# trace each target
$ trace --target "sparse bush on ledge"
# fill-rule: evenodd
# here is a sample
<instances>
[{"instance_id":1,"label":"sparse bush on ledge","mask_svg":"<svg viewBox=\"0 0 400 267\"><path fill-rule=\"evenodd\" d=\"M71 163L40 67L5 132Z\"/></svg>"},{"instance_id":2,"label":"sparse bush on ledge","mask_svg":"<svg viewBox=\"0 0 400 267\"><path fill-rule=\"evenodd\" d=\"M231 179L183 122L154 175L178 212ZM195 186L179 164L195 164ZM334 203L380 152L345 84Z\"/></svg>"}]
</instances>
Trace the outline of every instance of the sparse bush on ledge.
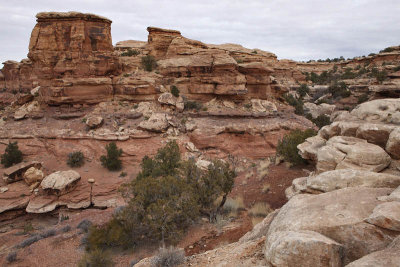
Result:
<instances>
[{"instance_id":1,"label":"sparse bush on ledge","mask_svg":"<svg viewBox=\"0 0 400 267\"><path fill-rule=\"evenodd\" d=\"M128 50L122 53L121 52L121 56L125 57L126 55L127 57L136 56L140 54L141 53L137 50L136 50L129 48Z\"/></svg>"},{"instance_id":2,"label":"sparse bush on ledge","mask_svg":"<svg viewBox=\"0 0 400 267\"><path fill-rule=\"evenodd\" d=\"M16 142L10 142L7 146L5 150L5 153L1 155L1 164L5 165L3 166L5 167L9 167L15 164L22 162L23 157L21 152L18 147L18 143Z\"/></svg>"},{"instance_id":3,"label":"sparse bush on ledge","mask_svg":"<svg viewBox=\"0 0 400 267\"><path fill-rule=\"evenodd\" d=\"M179 97L180 92L178 88L174 85L171 87L171 94L176 97Z\"/></svg>"},{"instance_id":4,"label":"sparse bush on ledge","mask_svg":"<svg viewBox=\"0 0 400 267\"><path fill-rule=\"evenodd\" d=\"M149 72L153 71L157 66L157 63L154 57L150 55L146 55L141 58L141 62L143 69Z\"/></svg>"},{"instance_id":5,"label":"sparse bush on ledge","mask_svg":"<svg viewBox=\"0 0 400 267\"><path fill-rule=\"evenodd\" d=\"M285 135L282 139L278 141L277 150L277 155L282 156L285 161L289 162L294 165L298 165L303 164L306 162L298 153L297 145L302 143L308 138L317 134L313 129L308 129L304 131L297 129Z\"/></svg>"},{"instance_id":6,"label":"sparse bush on ledge","mask_svg":"<svg viewBox=\"0 0 400 267\"><path fill-rule=\"evenodd\" d=\"M115 142L112 142L107 145L106 144L107 155L104 155L100 157L100 161L101 161L103 167L105 167L109 170L113 171L120 170L122 166L122 162L119 158L122 154L123 150L118 148Z\"/></svg>"},{"instance_id":7,"label":"sparse bush on ledge","mask_svg":"<svg viewBox=\"0 0 400 267\"><path fill-rule=\"evenodd\" d=\"M8 263L11 263L16 261L17 259L17 254L14 250L13 252L11 252L7 255L6 259Z\"/></svg>"},{"instance_id":8,"label":"sparse bush on ledge","mask_svg":"<svg viewBox=\"0 0 400 267\"><path fill-rule=\"evenodd\" d=\"M67 165L71 167L79 167L83 166L84 162L84 156L82 152L81 151L77 151L68 154Z\"/></svg>"}]
</instances>

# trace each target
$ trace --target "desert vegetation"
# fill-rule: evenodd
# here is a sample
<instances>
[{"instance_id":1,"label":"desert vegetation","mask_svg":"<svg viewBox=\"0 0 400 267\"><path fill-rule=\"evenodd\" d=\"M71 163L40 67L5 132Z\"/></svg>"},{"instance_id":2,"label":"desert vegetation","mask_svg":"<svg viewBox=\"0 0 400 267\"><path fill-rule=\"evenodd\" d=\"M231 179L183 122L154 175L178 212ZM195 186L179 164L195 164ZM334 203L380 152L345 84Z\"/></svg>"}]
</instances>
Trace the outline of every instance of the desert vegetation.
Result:
<instances>
[{"instance_id":1,"label":"desert vegetation","mask_svg":"<svg viewBox=\"0 0 400 267\"><path fill-rule=\"evenodd\" d=\"M298 129L292 131L284 136L278 143L277 148L277 155L282 156L285 161L289 162L294 165L298 165L306 163L306 162L298 153L297 145L302 143L308 138L316 135L316 131L312 130L313 129L308 129L304 131Z\"/></svg>"},{"instance_id":2,"label":"desert vegetation","mask_svg":"<svg viewBox=\"0 0 400 267\"><path fill-rule=\"evenodd\" d=\"M141 170L135 179L123 186L121 190L128 204L126 207L120 209L106 225L90 227L87 239L87 251L94 251L111 247L134 247L150 242L173 243L177 241L189 226L201 216L206 216L212 221L216 219L216 214L220 212L226 201L228 194L232 189L236 174L229 164L218 160L212 161L207 170L202 170L197 167L194 160L190 159L185 161L181 159L179 148L175 141L170 141L164 147L159 149L157 153L153 158L146 156L142 159Z\"/></svg>"},{"instance_id":3,"label":"desert vegetation","mask_svg":"<svg viewBox=\"0 0 400 267\"><path fill-rule=\"evenodd\" d=\"M80 151L75 151L77 152L72 152L68 154L67 165L71 167L80 167L84 165L84 156L82 152Z\"/></svg>"},{"instance_id":4,"label":"desert vegetation","mask_svg":"<svg viewBox=\"0 0 400 267\"><path fill-rule=\"evenodd\" d=\"M100 160L102 164L102 166L106 168L111 171L115 171L120 170L122 166L122 162L119 158L122 154L123 150L118 148L115 142L110 142L112 143L107 144L105 148L106 148L107 154L100 157Z\"/></svg>"},{"instance_id":5,"label":"desert vegetation","mask_svg":"<svg viewBox=\"0 0 400 267\"><path fill-rule=\"evenodd\" d=\"M1 164L5 165L3 166L5 167L9 167L15 164L22 162L23 156L21 151L19 150L17 142L10 142L7 146L5 150L5 153L1 155Z\"/></svg>"}]
</instances>

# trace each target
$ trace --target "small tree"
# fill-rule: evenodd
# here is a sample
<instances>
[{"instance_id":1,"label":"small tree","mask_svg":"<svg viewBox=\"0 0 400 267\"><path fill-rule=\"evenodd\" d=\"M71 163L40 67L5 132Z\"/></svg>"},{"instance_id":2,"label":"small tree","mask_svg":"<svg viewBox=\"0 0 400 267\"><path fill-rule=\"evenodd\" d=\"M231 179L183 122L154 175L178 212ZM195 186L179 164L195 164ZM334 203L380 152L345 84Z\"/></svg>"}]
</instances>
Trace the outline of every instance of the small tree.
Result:
<instances>
[{"instance_id":1,"label":"small tree","mask_svg":"<svg viewBox=\"0 0 400 267\"><path fill-rule=\"evenodd\" d=\"M302 143L309 137L316 135L316 132L310 128L304 131L297 129L292 131L288 134L284 136L281 140L278 141L277 150L277 154L283 157L285 161L292 163L294 165L304 164L306 162L298 153L297 145Z\"/></svg>"},{"instance_id":2,"label":"small tree","mask_svg":"<svg viewBox=\"0 0 400 267\"><path fill-rule=\"evenodd\" d=\"M8 144L5 150L5 152L1 157L1 165L2 163L5 167L9 167L15 164L22 162L23 157L21 152L18 147L18 143L16 142L12 142Z\"/></svg>"},{"instance_id":3,"label":"small tree","mask_svg":"<svg viewBox=\"0 0 400 267\"><path fill-rule=\"evenodd\" d=\"M84 162L84 156L82 152L80 151L75 151L77 152L72 152L68 154L67 165L71 167L79 167L83 166Z\"/></svg>"},{"instance_id":4,"label":"small tree","mask_svg":"<svg viewBox=\"0 0 400 267\"><path fill-rule=\"evenodd\" d=\"M100 160L103 166L112 171L120 170L122 166L122 162L119 158L122 154L122 149L118 149L117 144L116 146L115 142L112 142L107 145L106 146L107 154L106 156L104 155L100 157Z\"/></svg>"},{"instance_id":5,"label":"small tree","mask_svg":"<svg viewBox=\"0 0 400 267\"><path fill-rule=\"evenodd\" d=\"M94 250L86 252L83 257L79 262L77 267L90 267L94 266L99 267L109 267L114 266L114 264L112 260L111 253L107 251L105 251L98 249L94 249Z\"/></svg>"},{"instance_id":6,"label":"small tree","mask_svg":"<svg viewBox=\"0 0 400 267\"><path fill-rule=\"evenodd\" d=\"M175 97L179 97L180 92L178 88L174 85L171 87L171 94L175 96Z\"/></svg>"},{"instance_id":7,"label":"small tree","mask_svg":"<svg viewBox=\"0 0 400 267\"><path fill-rule=\"evenodd\" d=\"M301 84L301 85L297 90L297 92L300 96L302 98L308 94L310 90L308 86L305 84Z\"/></svg>"},{"instance_id":8,"label":"small tree","mask_svg":"<svg viewBox=\"0 0 400 267\"><path fill-rule=\"evenodd\" d=\"M150 72L157 67L157 63L154 57L150 55L147 55L142 57L141 62L143 67L146 71Z\"/></svg>"}]
</instances>

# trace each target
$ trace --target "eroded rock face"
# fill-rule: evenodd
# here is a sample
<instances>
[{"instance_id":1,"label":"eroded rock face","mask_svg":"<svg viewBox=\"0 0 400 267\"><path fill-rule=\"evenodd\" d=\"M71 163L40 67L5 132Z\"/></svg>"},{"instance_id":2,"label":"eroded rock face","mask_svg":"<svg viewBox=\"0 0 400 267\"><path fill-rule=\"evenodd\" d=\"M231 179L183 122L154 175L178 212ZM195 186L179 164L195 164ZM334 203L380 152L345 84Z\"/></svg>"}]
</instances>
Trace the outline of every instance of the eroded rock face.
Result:
<instances>
[{"instance_id":1,"label":"eroded rock face","mask_svg":"<svg viewBox=\"0 0 400 267\"><path fill-rule=\"evenodd\" d=\"M108 76L118 70L118 58L114 53L111 38L111 21L103 17L91 14L86 14L75 12L44 12L37 14L37 23L32 32L29 47L29 52L28 56L32 62L34 75L36 76L41 87L41 94L49 104L65 103L92 102L96 103L113 95L112 81Z\"/></svg>"}]
</instances>

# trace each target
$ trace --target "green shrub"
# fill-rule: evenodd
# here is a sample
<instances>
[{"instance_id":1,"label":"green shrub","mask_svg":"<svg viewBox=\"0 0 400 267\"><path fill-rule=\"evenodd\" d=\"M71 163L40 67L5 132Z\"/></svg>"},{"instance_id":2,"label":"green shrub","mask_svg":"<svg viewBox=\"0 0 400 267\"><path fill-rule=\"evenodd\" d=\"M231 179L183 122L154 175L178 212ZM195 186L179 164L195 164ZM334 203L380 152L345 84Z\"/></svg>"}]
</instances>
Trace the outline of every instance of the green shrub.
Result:
<instances>
[{"instance_id":1,"label":"green shrub","mask_svg":"<svg viewBox=\"0 0 400 267\"><path fill-rule=\"evenodd\" d=\"M317 128L322 128L322 127L330 124L330 117L326 115L322 114L323 115L319 115L317 118L313 119L312 118L312 122L316 124L319 127Z\"/></svg>"},{"instance_id":2,"label":"green shrub","mask_svg":"<svg viewBox=\"0 0 400 267\"><path fill-rule=\"evenodd\" d=\"M21 152L18 147L18 143L16 142L10 142L7 146L5 150L5 153L1 155L1 164L5 165L3 166L5 167L9 167L15 164L22 162L23 157Z\"/></svg>"},{"instance_id":3,"label":"green shrub","mask_svg":"<svg viewBox=\"0 0 400 267\"><path fill-rule=\"evenodd\" d=\"M394 71L396 71L394 72L400 71L400 65L396 67L392 70Z\"/></svg>"},{"instance_id":4,"label":"green shrub","mask_svg":"<svg viewBox=\"0 0 400 267\"><path fill-rule=\"evenodd\" d=\"M301 86L296 90L300 97L302 98L307 95L305 94L309 94L310 89L309 88L306 84L301 84Z\"/></svg>"},{"instance_id":5,"label":"green shrub","mask_svg":"<svg viewBox=\"0 0 400 267\"><path fill-rule=\"evenodd\" d=\"M104 155L100 157L100 161L101 161L103 167L105 167L109 170L113 171L120 170L122 166L122 162L119 158L122 154L122 149L118 149L117 144L116 146L115 142L112 142L107 145L106 146L107 154L106 156Z\"/></svg>"},{"instance_id":6,"label":"green shrub","mask_svg":"<svg viewBox=\"0 0 400 267\"><path fill-rule=\"evenodd\" d=\"M110 252L103 250L97 249L96 249L89 251L85 252L85 253L82 258L78 263L78 267L109 267L114 266L114 263L111 256Z\"/></svg>"},{"instance_id":7,"label":"green shrub","mask_svg":"<svg viewBox=\"0 0 400 267\"><path fill-rule=\"evenodd\" d=\"M173 247L169 247L171 248L160 248L159 252L153 257L151 263L151 267L174 267L183 264L185 260L185 256L184 251Z\"/></svg>"},{"instance_id":8,"label":"green shrub","mask_svg":"<svg viewBox=\"0 0 400 267\"><path fill-rule=\"evenodd\" d=\"M16 251L13 251L9 253L6 258L7 262L10 263L15 262L17 259L17 255Z\"/></svg>"},{"instance_id":9,"label":"green shrub","mask_svg":"<svg viewBox=\"0 0 400 267\"><path fill-rule=\"evenodd\" d=\"M281 140L278 141L277 150L277 155L282 156L284 160L293 164L293 165L297 165L302 164L306 162L298 153L297 145L302 143L309 137L316 135L316 131L312 129L308 129L304 131L297 129L292 131L288 134L284 136Z\"/></svg>"},{"instance_id":10,"label":"green shrub","mask_svg":"<svg viewBox=\"0 0 400 267\"><path fill-rule=\"evenodd\" d=\"M169 141L165 147L159 149L153 158L146 156L142 159L141 170L135 179L122 186L121 190L128 205L119 210L106 225L90 228L87 241L87 250L102 249L115 246L129 248L145 243L158 241L167 242L175 242L201 214L208 215L211 219L224 204L228 193L232 190L236 174L227 163L220 161L213 161L206 170L200 170L195 164L194 160L182 161L178 144L174 141ZM215 201L222 196L220 203Z\"/></svg>"},{"instance_id":11,"label":"green shrub","mask_svg":"<svg viewBox=\"0 0 400 267\"><path fill-rule=\"evenodd\" d=\"M80 151L75 151L77 152L72 152L68 154L67 165L71 167L79 167L83 166L84 162L84 156L82 152Z\"/></svg>"},{"instance_id":12,"label":"green shrub","mask_svg":"<svg viewBox=\"0 0 400 267\"><path fill-rule=\"evenodd\" d=\"M184 106L185 109L188 110L197 110L197 111L201 110L202 106L202 103L195 101L185 101Z\"/></svg>"},{"instance_id":13,"label":"green shrub","mask_svg":"<svg viewBox=\"0 0 400 267\"><path fill-rule=\"evenodd\" d=\"M364 103L365 102L369 100L369 96L368 93L367 93L360 95L358 98L358 104Z\"/></svg>"},{"instance_id":14,"label":"green shrub","mask_svg":"<svg viewBox=\"0 0 400 267\"><path fill-rule=\"evenodd\" d=\"M387 77L387 72L384 70L380 71L378 71L375 75L376 80L380 83L382 83Z\"/></svg>"},{"instance_id":15,"label":"green shrub","mask_svg":"<svg viewBox=\"0 0 400 267\"><path fill-rule=\"evenodd\" d=\"M141 58L141 63L144 69L149 72L153 71L157 66L157 63L154 57L150 55L146 55Z\"/></svg>"},{"instance_id":16,"label":"green shrub","mask_svg":"<svg viewBox=\"0 0 400 267\"><path fill-rule=\"evenodd\" d=\"M332 94L333 98L344 97L342 98L347 97L351 95L351 92L347 89L347 85L342 81L343 82L335 82L328 87L328 91Z\"/></svg>"},{"instance_id":17,"label":"green shrub","mask_svg":"<svg viewBox=\"0 0 400 267\"><path fill-rule=\"evenodd\" d=\"M171 87L171 94L176 97L179 97L180 92L178 88L174 85Z\"/></svg>"},{"instance_id":18,"label":"green shrub","mask_svg":"<svg viewBox=\"0 0 400 267\"><path fill-rule=\"evenodd\" d=\"M289 94L285 94L284 97L287 103L295 108L295 114L300 115L304 115L304 105L303 101L299 98L300 99L295 98L293 95Z\"/></svg>"},{"instance_id":19,"label":"green shrub","mask_svg":"<svg viewBox=\"0 0 400 267\"><path fill-rule=\"evenodd\" d=\"M121 56L125 57L126 56L136 56L140 54L141 53L137 50L136 50L129 48L128 50L122 53L121 52Z\"/></svg>"},{"instance_id":20,"label":"green shrub","mask_svg":"<svg viewBox=\"0 0 400 267\"><path fill-rule=\"evenodd\" d=\"M388 47L384 49L379 52L380 53L387 53L395 51L394 50L394 48L390 47Z\"/></svg>"}]
</instances>

